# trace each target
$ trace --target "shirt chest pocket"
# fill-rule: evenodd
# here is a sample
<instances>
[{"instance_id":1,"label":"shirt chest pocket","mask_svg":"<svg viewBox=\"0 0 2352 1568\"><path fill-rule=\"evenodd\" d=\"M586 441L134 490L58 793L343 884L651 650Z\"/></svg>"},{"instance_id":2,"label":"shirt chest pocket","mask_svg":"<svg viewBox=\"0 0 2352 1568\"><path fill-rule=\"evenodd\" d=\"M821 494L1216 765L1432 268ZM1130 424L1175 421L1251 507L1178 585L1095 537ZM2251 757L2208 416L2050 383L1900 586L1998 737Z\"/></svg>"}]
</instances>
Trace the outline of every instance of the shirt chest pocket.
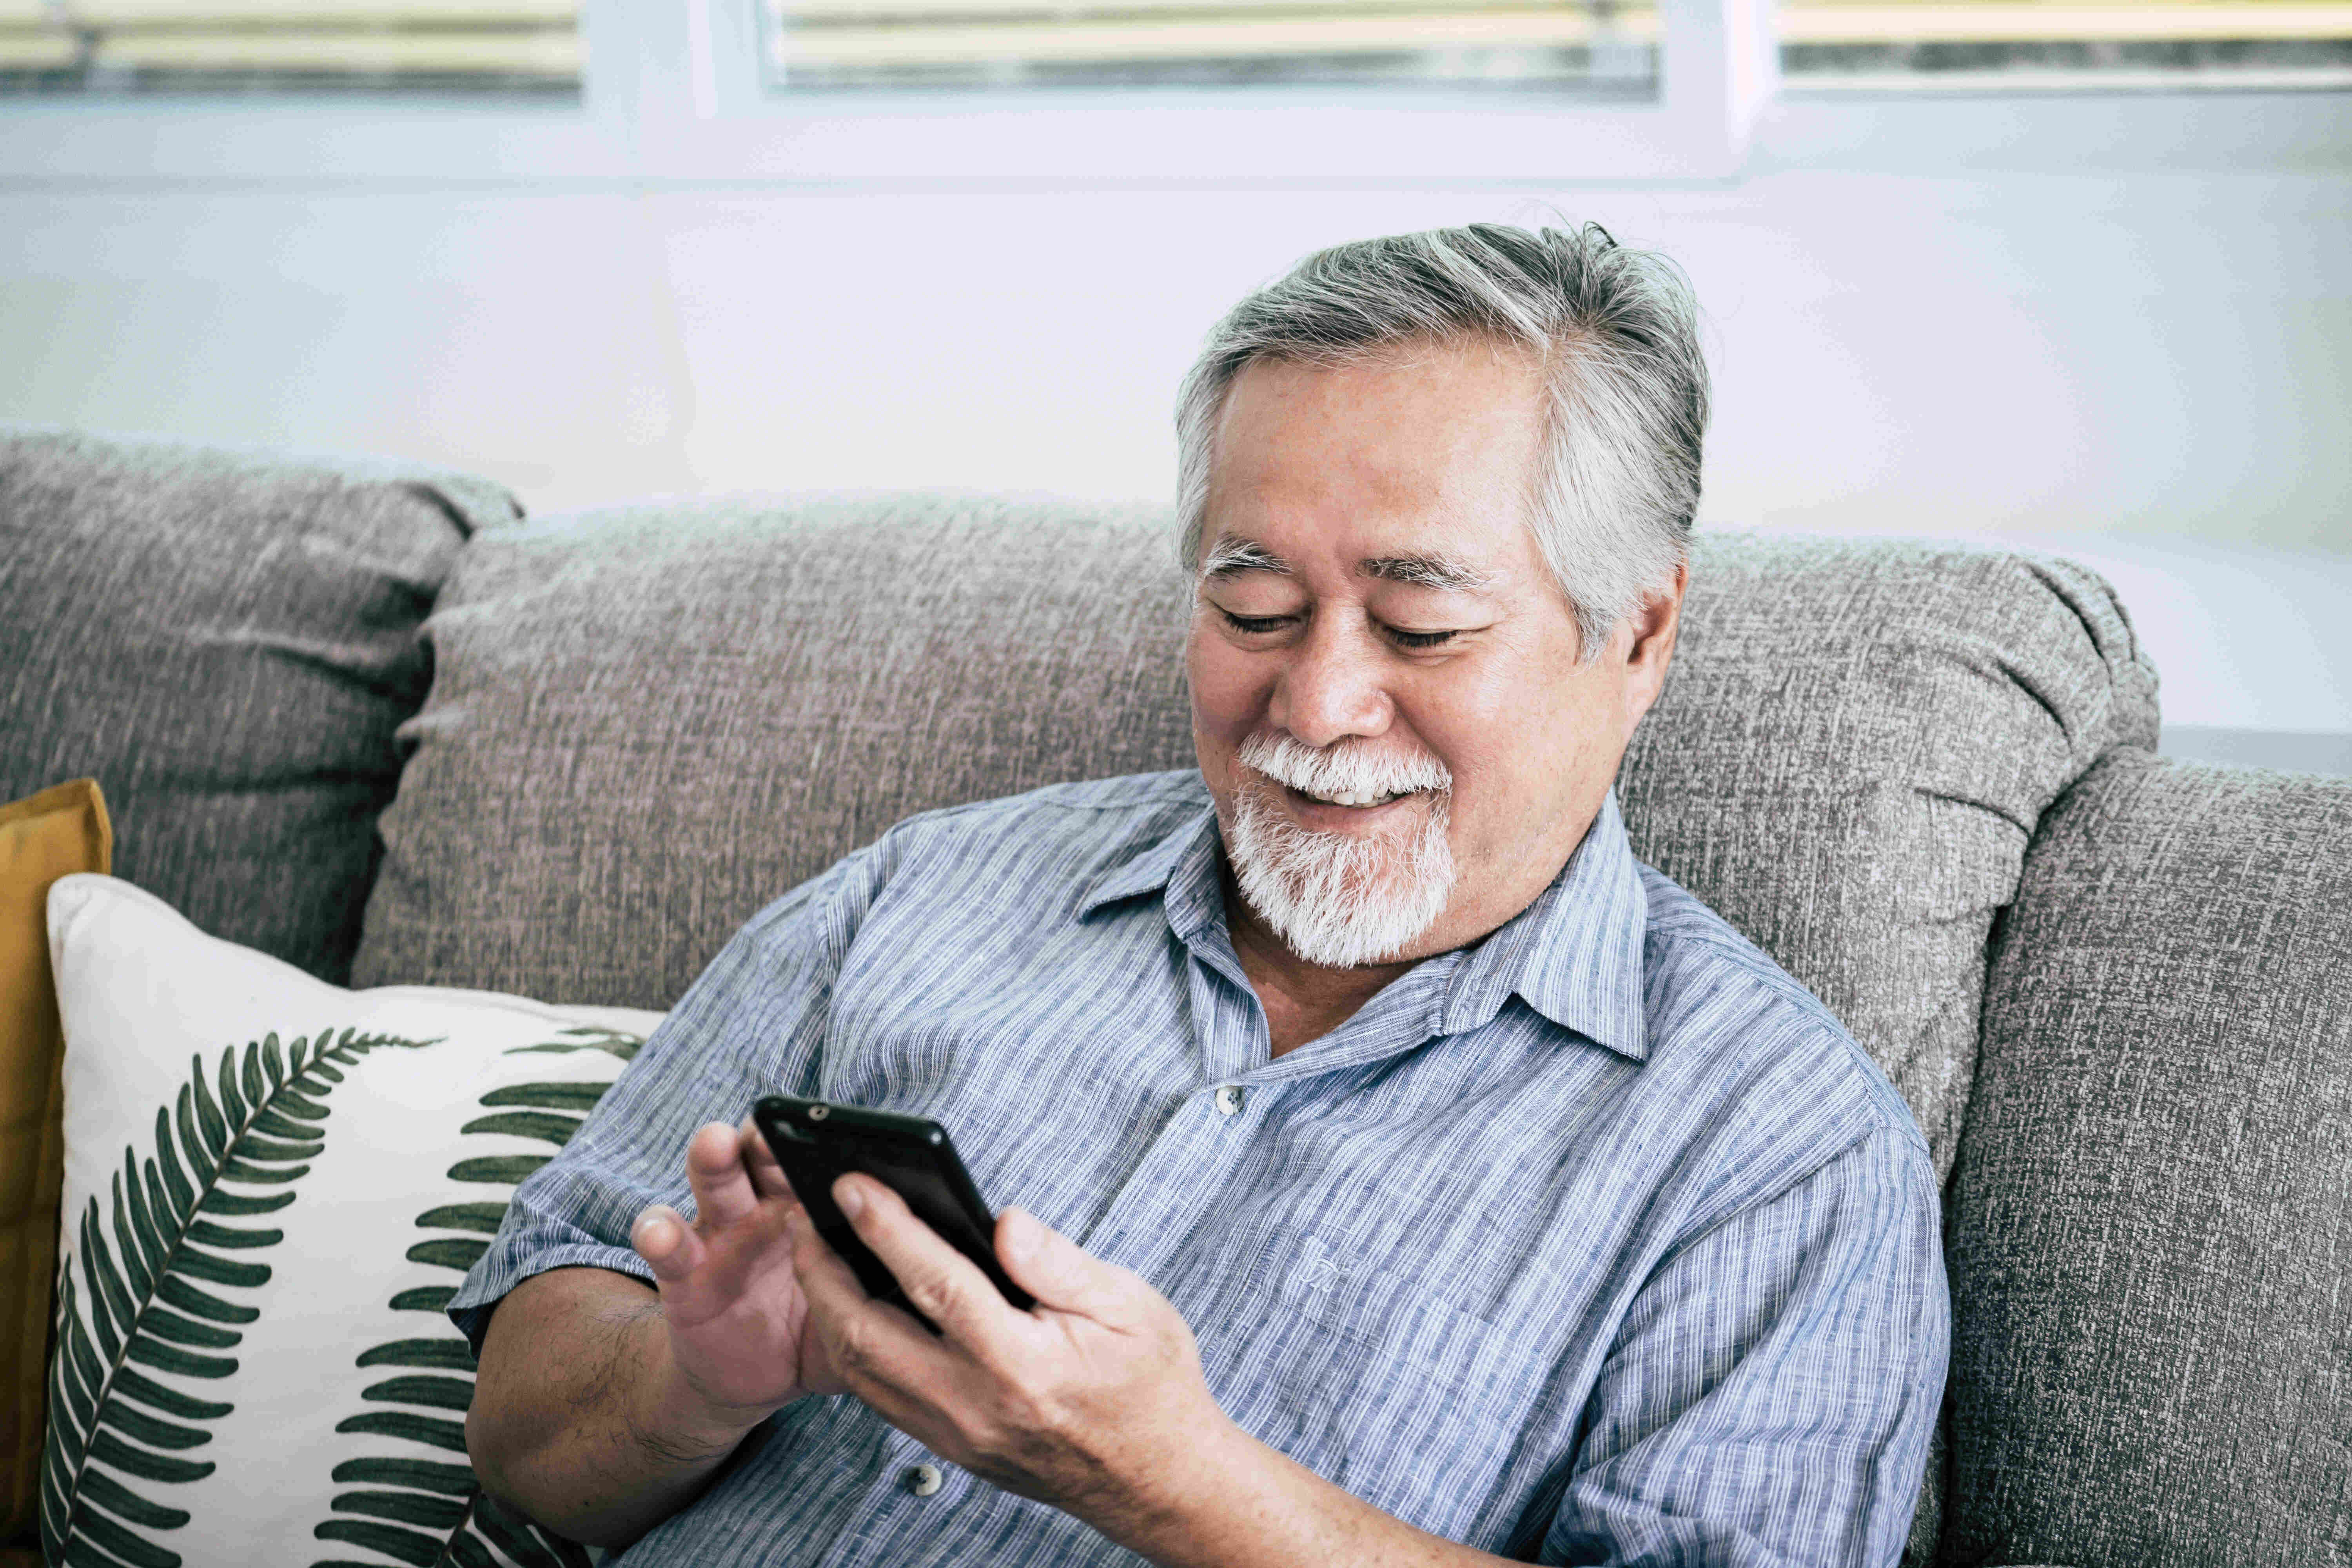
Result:
<instances>
[{"instance_id":1,"label":"shirt chest pocket","mask_svg":"<svg viewBox=\"0 0 2352 1568\"><path fill-rule=\"evenodd\" d=\"M1256 1271L1246 1316L1202 1349L1213 1386L1229 1415L1257 1436L1357 1497L1431 1532L1460 1541L1486 1504L1548 1373L1531 1344L1444 1300L1423 1282L1380 1268L1313 1234L1276 1243Z\"/></svg>"}]
</instances>

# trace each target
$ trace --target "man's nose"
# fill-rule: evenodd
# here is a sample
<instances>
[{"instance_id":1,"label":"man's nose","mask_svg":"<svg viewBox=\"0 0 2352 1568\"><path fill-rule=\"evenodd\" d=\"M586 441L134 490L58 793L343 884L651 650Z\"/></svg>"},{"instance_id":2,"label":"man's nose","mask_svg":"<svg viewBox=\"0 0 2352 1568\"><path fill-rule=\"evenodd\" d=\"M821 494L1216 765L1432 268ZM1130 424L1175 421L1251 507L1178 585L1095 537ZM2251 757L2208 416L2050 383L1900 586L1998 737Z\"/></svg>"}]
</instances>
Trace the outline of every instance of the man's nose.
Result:
<instances>
[{"instance_id":1,"label":"man's nose","mask_svg":"<svg viewBox=\"0 0 2352 1568\"><path fill-rule=\"evenodd\" d=\"M1388 728L1393 710L1378 647L1368 647L1361 628L1347 626L1341 616L1318 617L1283 666L1267 718L1302 743L1319 749L1350 737L1378 736Z\"/></svg>"}]
</instances>

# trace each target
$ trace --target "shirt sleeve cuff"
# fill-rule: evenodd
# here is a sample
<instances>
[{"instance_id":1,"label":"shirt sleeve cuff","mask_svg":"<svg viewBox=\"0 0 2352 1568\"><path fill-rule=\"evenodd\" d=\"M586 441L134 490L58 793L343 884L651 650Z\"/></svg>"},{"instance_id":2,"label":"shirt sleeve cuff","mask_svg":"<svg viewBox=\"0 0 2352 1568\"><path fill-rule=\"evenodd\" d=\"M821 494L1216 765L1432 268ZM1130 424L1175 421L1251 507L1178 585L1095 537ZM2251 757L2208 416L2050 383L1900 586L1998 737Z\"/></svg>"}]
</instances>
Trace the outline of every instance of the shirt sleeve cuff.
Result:
<instances>
[{"instance_id":1,"label":"shirt sleeve cuff","mask_svg":"<svg viewBox=\"0 0 2352 1568\"><path fill-rule=\"evenodd\" d=\"M512 1241L497 1247L478 1262L446 1309L450 1320L467 1338L478 1357L492 1315L503 1298L529 1279L558 1268L592 1267L622 1273L653 1286L655 1278L649 1266L633 1250L593 1242L577 1241L544 1247L519 1258Z\"/></svg>"}]
</instances>

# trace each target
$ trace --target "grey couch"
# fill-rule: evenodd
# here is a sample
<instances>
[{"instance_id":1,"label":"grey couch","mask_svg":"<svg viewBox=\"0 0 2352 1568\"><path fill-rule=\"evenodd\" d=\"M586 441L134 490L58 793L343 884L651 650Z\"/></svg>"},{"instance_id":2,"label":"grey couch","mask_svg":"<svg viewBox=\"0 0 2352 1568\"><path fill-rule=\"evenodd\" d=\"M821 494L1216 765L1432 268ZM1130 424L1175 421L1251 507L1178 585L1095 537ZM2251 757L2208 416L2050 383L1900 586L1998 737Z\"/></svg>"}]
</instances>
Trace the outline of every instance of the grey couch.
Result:
<instances>
[{"instance_id":1,"label":"grey couch","mask_svg":"<svg viewBox=\"0 0 2352 1568\"><path fill-rule=\"evenodd\" d=\"M1638 851L1718 909L1833 1006L1910 1100L1944 1174L1956 1342L1946 1417L1915 1531L1912 1561L2109 1567L2352 1563L2352 784L2158 759L2156 677L2106 584L2063 561L1972 549L1702 538L1675 674L1627 760L1620 791ZM101 779L116 821L116 868L210 929L340 982L488 986L559 1001L667 1006L754 910L908 812L1069 779L1190 763L1179 659L1183 598L1160 514L941 494L654 503L531 521L490 483L407 465L236 452L0 426L0 801L86 773Z\"/></svg>"}]
</instances>

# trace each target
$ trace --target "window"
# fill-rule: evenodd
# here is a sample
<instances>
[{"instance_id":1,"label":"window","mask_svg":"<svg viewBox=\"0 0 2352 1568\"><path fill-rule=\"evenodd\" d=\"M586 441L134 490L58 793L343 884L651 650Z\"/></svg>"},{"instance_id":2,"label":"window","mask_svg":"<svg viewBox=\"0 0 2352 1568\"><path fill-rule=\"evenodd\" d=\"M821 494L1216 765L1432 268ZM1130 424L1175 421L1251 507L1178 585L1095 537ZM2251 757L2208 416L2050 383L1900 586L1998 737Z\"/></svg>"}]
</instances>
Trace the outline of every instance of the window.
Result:
<instances>
[{"instance_id":1,"label":"window","mask_svg":"<svg viewBox=\"0 0 2352 1568\"><path fill-rule=\"evenodd\" d=\"M1962 0L1958 4L1907 0L1790 0L1776 16L1784 80L1796 89L2014 89L2200 86L2254 88L2352 86L2352 4L2322 0L2160 0L2138 5L2109 0Z\"/></svg>"},{"instance_id":2,"label":"window","mask_svg":"<svg viewBox=\"0 0 2352 1568\"><path fill-rule=\"evenodd\" d=\"M0 178L784 180L1685 180L1736 176L1757 117L1786 80L1799 91L2199 83L2270 86L2352 82L2352 0L0 0Z\"/></svg>"},{"instance_id":3,"label":"window","mask_svg":"<svg viewBox=\"0 0 2352 1568\"><path fill-rule=\"evenodd\" d=\"M1656 94L1661 18L1651 0L761 0L763 68L771 89L935 87L978 89L1187 84L1239 87L1340 82L1403 87L1475 83L1482 90L1533 89L1557 97L1639 99ZM1786 0L1774 13L1783 73L1802 88L2050 88L2200 84L2263 87L2352 84L2352 0Z\"/></svg>"},{"instance_id":4,"label":"window","mask_svg":"<svg viewBox=\"0 0 2352 1568\"><path fill-rule=\"evenodd\" d=\"M502 0L488 5L457 5L445 0L0 0L0 89L24 92L254 92L343 90L577 94L581 77L578 0Z\"/></svg>"},{"instance_id":5,"label":"window","mask_svg":"<svg viewBox=\"0 0 2352 1568\"><path fill-rule=\"evenodd\" d=\"M1651 0L764 0L764 66L770 86L786 90L842 87L1268 86L1300 83L1458 84L1622 99L1653 98L1657 84L1659 17Z\"/></svg>"}]
</instances>

